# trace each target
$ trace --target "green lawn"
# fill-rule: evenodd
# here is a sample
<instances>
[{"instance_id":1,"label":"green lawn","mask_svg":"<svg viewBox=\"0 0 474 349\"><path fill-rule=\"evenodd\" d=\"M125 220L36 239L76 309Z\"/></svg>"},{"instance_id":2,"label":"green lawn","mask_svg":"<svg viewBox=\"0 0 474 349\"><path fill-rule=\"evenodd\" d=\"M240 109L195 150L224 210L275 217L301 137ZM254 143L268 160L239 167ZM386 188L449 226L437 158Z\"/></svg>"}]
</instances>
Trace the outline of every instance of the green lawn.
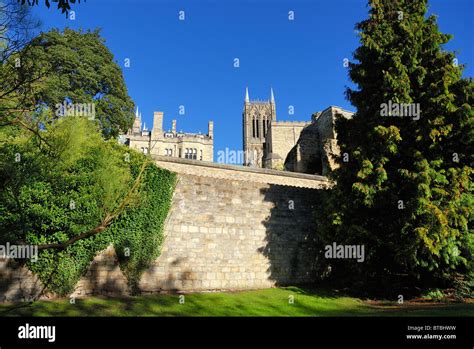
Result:
<instances>
[{"instance_id":1,"label":"green lawn","mask_svg":"<svg viewBox=\"0 0 474 349\"><path fill-rule=\"evenodd\" d=\"M158 295L110 299L102 298L77 299L75 304L70 304L69 299L64 299L52 301L41 301L29 306L20 306L16 304L0 304L0 316L10 315L31 316L474 316L474 303L432 303L428 304L412 303L408 302L401 306L394 302L380 302L375 305L356 298L341 296L334 292L326 291L314 291L293 287L228 293L207 293L185 294L184 304L180 304L179 295ZM290 305L291 296L294 296L294 303Z\"/></svg>"}]
</instances>

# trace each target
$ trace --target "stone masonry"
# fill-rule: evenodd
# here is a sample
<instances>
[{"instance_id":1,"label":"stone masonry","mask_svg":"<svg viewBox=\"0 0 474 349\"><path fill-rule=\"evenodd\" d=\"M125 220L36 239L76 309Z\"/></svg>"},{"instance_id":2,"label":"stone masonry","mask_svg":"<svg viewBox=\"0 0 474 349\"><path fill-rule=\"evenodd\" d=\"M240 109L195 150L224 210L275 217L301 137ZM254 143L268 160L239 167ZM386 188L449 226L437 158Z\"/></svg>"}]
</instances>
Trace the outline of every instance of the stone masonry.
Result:
<instances>
[{"instance_id":1,"label":"stone masonry","mask_svg":"<svg viewBox=\"0 0 474 349\"><path fill-rule=\"evenodd\" d=\"M140 286L142 293L256 289L288 284L295 285L312 281L314 266L312 238L315 233L314 205L318 203L318 191L328 186L327 178L312 175L221 164L160 156L155 156L156 165L178 173L178 181L165 227L165 239L160 256L142 276ZM130 294L125 279L118 266L113 248L109 247L94 259L89 270L79 282L73 296ZM41 283L28 271L12 261L0 261L0 300L15 300L27 298L41 290Z\"/></svg>"},{"instance_id":2,"label":"stone masonry","mask_svg":"<svg viewBox=\"0 0 474 349\"><path fill-rule=\"evenodd\" d=\"M278 179L287 179L287 185L272 183L272 170L256 169L249 173L265 178L261 181L251 181L248 173L244 173L246 180L239 179L231 172L238 172L235 167L207 164L207 168L176 161L168 162L157 160L160 166L179 172L179 182L175 191L172 208L166 227L166 236L161 255L154 264L143 276L140 287L145 292L177 290L181 291L246 289L270 287L279 284L298 284L311 282L313 275L311 236L315 233L313 206L318 198L318 189L328 184L323 177L294 174L287 178L279 171ZM307 188L303 180L312 181Z\"/></svg>"}]
</instances>

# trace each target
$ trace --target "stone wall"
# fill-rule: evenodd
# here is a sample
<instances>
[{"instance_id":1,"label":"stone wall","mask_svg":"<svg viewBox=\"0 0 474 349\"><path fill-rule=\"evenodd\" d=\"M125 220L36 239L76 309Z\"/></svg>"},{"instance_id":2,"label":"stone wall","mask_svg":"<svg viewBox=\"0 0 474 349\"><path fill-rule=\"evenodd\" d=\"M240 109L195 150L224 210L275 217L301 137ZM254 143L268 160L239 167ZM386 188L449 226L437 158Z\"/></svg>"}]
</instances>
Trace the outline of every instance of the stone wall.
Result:
<instances>
[{"instance_id":1,"label":"stone wall","mask_svg":"<svg viewBox=\"0 0 474 349\"><path fill-rule=\"evenodd\" d=\"M140 284L141 290L145 293L168 291L234 290L264 288L279 285L306 283L312 281L314 265L312 239L315 232L314 207L319 199L318 191L329 184L324 177L262 169L256 169L156 156L155 161L160 166L179 173L171 209L165 227L165 239L160 256L143 275ZM113 249L109 248L94 259L88 272L77 285L74 296L127 294L129 290L118 265ZM26 294L38 289L38 281L29 273L22 268L13 271L4 264L0 264L0 279L5 287L0 288L0 300L24 298Z\"/></svg>"},{"instance_id":2,"label":"stone wall","mask_svg":"<svg viewBox=\"0 0 474 349\"><path fill-rule=\"evenodd\" d=\"M265 156L265 166L269 168L275 168L281 166L282 169L288 154L298 141L301 133L305 127L311 124L311 122L293 122L271 121L266 140L267 150Z\"/></svg>"},{"instance_id":3,"label":"stone wall","mask_svg":"<svg viewBox=\"0 0 474 349\"><path fill-rule=\"evenodd\" d=\"M109 246L108 248L97 255L91 263L87 272L79 281L70 297L81 297L93 295L114 296L125 295L129 294L129 289L126 278L121 271L115 251L113 247ZM25 267L12 260L4 260L0 259L0 301L27 301L38 298L42 299L55 298L52 294L43 293L43 284L34 274Z\"/></svg>"},{"instance_id":4,"label":"stone wall","mask_svg":"<svg viewBox=\"0 0 474 349\"><path fill-rule=\"evenodd\" d=\"M337 135L335 129L335 117L339 114L346 118L351 118L353 113L334 106L332 106L320 112L312 114L312 122L307 124L301 132L296 144L289 152L283 163L286 170L303 173L314 174L320 174L326 176L337 167L336 158L340 153L337 143Z\"/></svg>"},{"instance_id":5,"label":"stone wall","mask_svg":"<svg viewBox=\"0 0 474 349\"><path fill-rule=\"evenodd\" d=\"M301 178L280 176L279 180L293 181L295 185L272 184L272 176L261 171L260 175L265 181L245 181L236 179L229 173L227 179L220 169L220 178L214 177L203 169L182 165L158 162L162 166L180 171L179 181L175 191L172 209L166 227L166 237L162 253L153 266L144 274L140 287L145 292L155 292L165 290L179 290L190 291L194 290L245 289L270 287L276 284L292 284L305 283L312 280L311 237L314 232L313 206L318 198L318 188L326 184L323 178L312 179L311 188L305 188L302 180L311 181L305 176Z\"/></svg>"},{"instance_id":6,"label":"stone wall","mask_svg":"<svg viewBox=\"0 0 474 349\"><path fill-rule=\"evenodd\" d=\"M36 297L41 291L43 287L40 280L30 271L15 261L6 259L0 259L0 301L23 300L29 300Z\"/></svg>"},{"instance_id":7,"label":"stone wall","mask_svg":"<svg viewBox=\"0 0 474 349\"><path fill-rule=\"evenodd\" d=\"M352 118L353 113L338 107L332 106L321 112L317 119L316 124L318 129L320 142L320 151L322 155L322 174L327 175L331 171L337 168L337 164L334 158L340 155L340 150L337 144L337 135L334 123L337 114L341 115L345 118Z\"/></svg>"}]
</instances>

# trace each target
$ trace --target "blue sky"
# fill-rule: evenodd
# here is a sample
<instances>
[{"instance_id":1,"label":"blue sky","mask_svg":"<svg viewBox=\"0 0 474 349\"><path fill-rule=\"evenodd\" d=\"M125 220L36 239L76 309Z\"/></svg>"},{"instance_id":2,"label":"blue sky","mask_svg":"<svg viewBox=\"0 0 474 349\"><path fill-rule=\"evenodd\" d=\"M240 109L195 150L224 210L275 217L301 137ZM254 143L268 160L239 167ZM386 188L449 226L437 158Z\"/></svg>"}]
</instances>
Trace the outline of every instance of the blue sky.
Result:
<instances>
[{"instance_id":1,"label":"blue sky","mask_svg":"<svg viewBox=\"0 0 474 349\"><path fill-rule=\"evenodd\" d=\"M151 128L153 111L164 111L164 128L171 128L171 120L176 118L178 131L207 133L207 120L214 120L215 154L227 147L232 150L242 150L242 112L245 88L249 87L250 99L269 99L270 85L274 89L278 120L309 120L312 113L333 105L354 110L344 96L345 86L350 86L347 71L343 66L344 58L352 59L352 52L358 47L358 39L354 31L354 24L367 16L366 0L226 0L216 1L128 0L88 0L75 7L75 20L66 19L59 11L46 9L43 2L32 11L43 23L43 32L53 28L94 29L99 27L107 45L122 68L129 93L142 113L142 120ZM445 49L458 52L459 63L467 65L464 76L474 76L474 43L473 34L474 0L431 0L429 12L437 14L441 31L455 35ZM294 11L294 21L288 21L288 11ZM178 114L180 104L185 107L185 115ZM239 58L240 68L234 68L234 58ZM295 115L288 115L289 105L294 107ZM182 9L186 20L180 21L178 17ZM130 68L124 67L125 59L130 59Z\"/></svg>"}]
</instances>

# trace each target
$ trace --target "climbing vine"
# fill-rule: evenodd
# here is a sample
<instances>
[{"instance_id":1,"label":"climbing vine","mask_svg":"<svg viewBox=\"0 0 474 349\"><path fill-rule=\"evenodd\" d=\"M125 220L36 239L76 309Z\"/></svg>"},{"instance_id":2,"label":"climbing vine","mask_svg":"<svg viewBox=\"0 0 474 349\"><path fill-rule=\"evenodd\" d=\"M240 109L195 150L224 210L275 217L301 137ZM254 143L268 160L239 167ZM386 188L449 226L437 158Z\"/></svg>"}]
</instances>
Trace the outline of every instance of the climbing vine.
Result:
<instances>
[{"instance_id":1,"label":"climbing vine","mask_svg":"<svg viewBox=\"0 0 474 349\"><path fill-rule=\"evenodd\" d=\"M40 145L36 136L17 128L2 129L0 133L0 215L0 244L11 243L39 246L38 260L26 260L26 266L39 277L47 291L62 295L70 294L79 280L87 271L93 258L111 244L115 247L121 267L132 289L136 291L141 274L159 254L163 238L164 223L170 206L175 183L175 174L159 168L146 156L119 144L114 140L106 141L102 138L99 127L88 119L69 117L58 121L47 130L42 132Z\"/></svg>"}]
</instances>

